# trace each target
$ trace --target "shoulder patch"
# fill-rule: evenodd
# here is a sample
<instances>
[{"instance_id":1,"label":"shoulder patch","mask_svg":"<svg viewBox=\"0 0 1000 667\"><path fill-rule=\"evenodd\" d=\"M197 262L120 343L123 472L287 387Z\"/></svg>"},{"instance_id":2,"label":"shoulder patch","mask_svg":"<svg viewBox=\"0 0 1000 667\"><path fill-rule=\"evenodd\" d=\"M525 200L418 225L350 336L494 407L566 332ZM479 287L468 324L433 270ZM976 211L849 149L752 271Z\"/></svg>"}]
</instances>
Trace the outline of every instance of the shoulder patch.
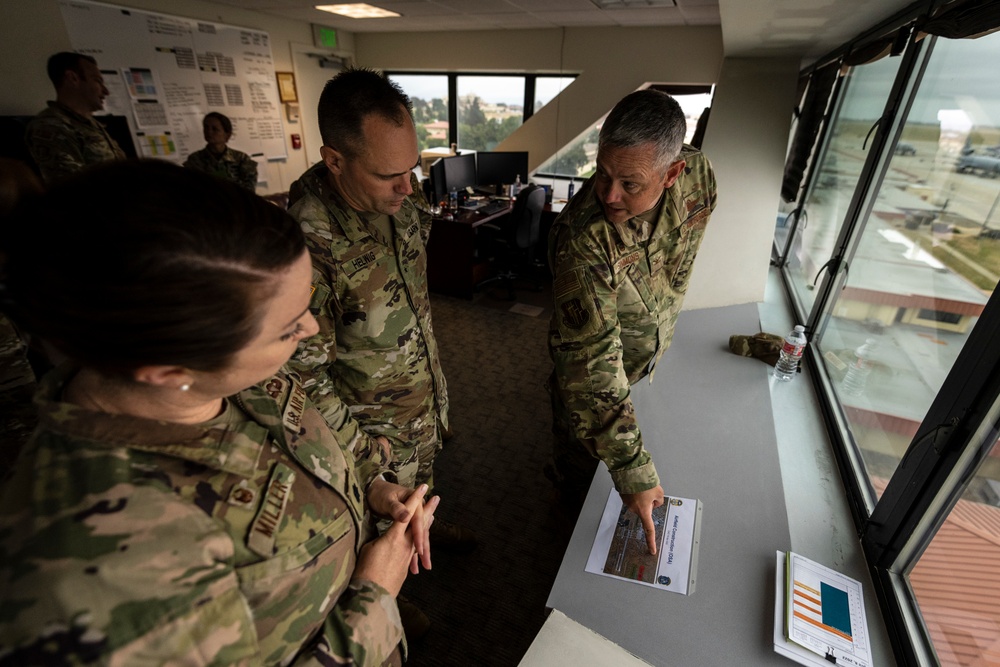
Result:
<instances>
[{"instance_id":1,"label":"shoulder patch","mask_svg":"<svg viewBox=\"0 0 1000 667\"><path fill-rule=\"evenodd\" d=\"M561 274L555 281L553 289L556 299L558 299L572 293L579 291L582 287L577 271L573 271Z\"/></svg>"},{"instance_id":2,"label":"shoulder patch","mask_svg":"<svg viewBox=\"0 0 1000 667\"><path fill-rule=\"evenodd\" d=\"M569 328L576 330L582 329L590 320L590 314L583 306L580 298L575 297L560 304L564 324Z\"/></svg>"}]
</instances>

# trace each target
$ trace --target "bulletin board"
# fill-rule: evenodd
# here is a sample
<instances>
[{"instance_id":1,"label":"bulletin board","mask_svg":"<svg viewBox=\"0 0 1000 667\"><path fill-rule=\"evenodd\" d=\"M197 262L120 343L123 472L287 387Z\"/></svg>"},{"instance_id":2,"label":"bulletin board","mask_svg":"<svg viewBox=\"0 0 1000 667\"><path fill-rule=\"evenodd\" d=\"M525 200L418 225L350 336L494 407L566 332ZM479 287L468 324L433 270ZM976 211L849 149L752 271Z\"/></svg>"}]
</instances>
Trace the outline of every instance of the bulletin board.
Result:
<instances>
[{"instance_id":1,"label":"bulletin board","mask_svg":"<svg viewBox=\"0 0 1000 667\"><path fill-rule=\"evenodd\" d=\"M231 118L234 132L228 146L251 155L258 162L287 157L274 68L268 32L151 12L85 0L58 0L73 50L95 57L111 95L104 101L106 112L127 117L139 156L163 158L180 163L191 153L205 147L201 122L205 114L215 110Z\"/></svg>"}]
</instances>

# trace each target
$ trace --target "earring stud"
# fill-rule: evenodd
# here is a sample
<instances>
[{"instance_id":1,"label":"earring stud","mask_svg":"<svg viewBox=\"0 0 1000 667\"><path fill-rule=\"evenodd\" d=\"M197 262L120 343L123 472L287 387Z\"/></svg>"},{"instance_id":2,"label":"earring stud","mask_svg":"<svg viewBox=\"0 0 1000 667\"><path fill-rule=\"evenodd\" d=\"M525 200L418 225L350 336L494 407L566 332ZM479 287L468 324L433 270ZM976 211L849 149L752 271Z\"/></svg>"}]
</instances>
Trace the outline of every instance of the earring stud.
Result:
<instances>
[{"instance_id":1,"label":"earring stud","mask_svg":"<svg viewBox=\"0 0 1000 667\"><path fill-rule=\"evenodd\" d=\"M179 388L180 392L181 391L187 392L190 388L190 384L181 384Z\"/></svg>"}]
</instances>

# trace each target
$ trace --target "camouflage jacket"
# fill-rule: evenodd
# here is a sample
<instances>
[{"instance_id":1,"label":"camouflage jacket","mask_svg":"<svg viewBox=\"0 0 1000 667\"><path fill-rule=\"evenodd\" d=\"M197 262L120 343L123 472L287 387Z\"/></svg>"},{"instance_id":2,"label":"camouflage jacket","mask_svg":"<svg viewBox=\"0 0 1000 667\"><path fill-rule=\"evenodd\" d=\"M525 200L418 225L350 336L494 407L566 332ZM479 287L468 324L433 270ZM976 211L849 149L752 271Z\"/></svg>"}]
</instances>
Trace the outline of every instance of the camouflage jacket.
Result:
<instances>
[{"instance_id":1,"label":"camouflage jacket","mask_svg":"<svg viewBox=\"0 0 1000 667\"><path fill-rule=\"evenodd\" d=\"M183 166L215 176L238 184L251 191L255 191L256 187L258 170L257 163L247 154L227 147L221 155L217 156L206 145L204 149L191 153L185 161Z\"/></svg>"},{"instance_id":2,"label":"camouflage jacket","mask_svg":"<svg viewBox=\"0 0 1000 667\"><path fill-rule=\"evenodd\" d=\"M57 400L68 374L62 368L44 379L39 393L40 423L0 501L0 665L77 664L95 660L108 665L166 664L301 665L381 665L403 639L394 597L375 583L350 578L367 529L363 488L382 470L382 453L375 449L357 470L292 377L276 376L229 399L227 413L206 425L187 425L93 412Z\"/></svg>"},{"instance_id":3,"label":"camouflage jacket","mask_svg":"<svg viewBox=\"0 0 1000 667\"><path fill-rule=\"evenodd\" d=\"M581 443L609 466L616 489L622 493L633 493L658 486L657 472L643 445L630 397L630 386L650 372L670 343L706 224L715 205L715 178L708 160L697 150L685 145L681 157L687 161L683 173L667 191L652 226L638 216L618 225L605 220L594 191L594 178L589 179L553 224L549 239L549 260L554 276L554 310L549 338L550 353L555 365L555 388Z\"/></svg>"},{"instance_id":4,"label":"camouflage jacket","mask_svg":"<svg viewBox=\"0 0 1000 667\"><path fill-rule=\"evenodd\" d=\"M321 333L303 343L288 365L302 375L309 394L343 443L352 444L378 434L388 437L395 453L412 448L414 442L436 436L436 420L447 428L448 396L432 326L426 267L426 246L431 218L417 205L421 200L411 195L392 219L393 246L385 245L367 220L344 203L328 182L326 164L318 163L292 187L301 197L291 202L289 211L302 225L314 267L314 290L311 307L319 323ZM400 485L412 486L414 470L397 468Z\"/></svg>"},{"instance_id":5,"label":"camouflage jacket","mask_svg":"<svg viewBox=\"0 0 1000 667\"><path fill-rule=\"evenodd\" d=\"M85 117L55 101L48 101L48 107L27 124L25 138L28 148L46 183L51 184L91 165L106 161L126 159L125 153L97 120Z\"/></svg>"}]
</instances>

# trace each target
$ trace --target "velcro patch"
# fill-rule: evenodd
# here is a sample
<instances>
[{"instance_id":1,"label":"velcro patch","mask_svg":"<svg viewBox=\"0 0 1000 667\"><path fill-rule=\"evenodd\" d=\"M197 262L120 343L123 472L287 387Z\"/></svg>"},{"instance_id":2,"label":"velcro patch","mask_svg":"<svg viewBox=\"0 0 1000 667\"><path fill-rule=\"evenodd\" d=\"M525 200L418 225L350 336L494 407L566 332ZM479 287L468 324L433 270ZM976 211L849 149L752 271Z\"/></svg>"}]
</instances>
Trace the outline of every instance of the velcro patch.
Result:
<instances>
[{"instance_id":1,"label":"velcro patch","mask_svg":"<svg viewBox=\"0 0 1000 667\"><path fill-rule=\"evenodd\" d=\"M640 250L636 250L618 259L614 265L614 273L618 274L630 266L638 262L642 256Z\"/></svg>"},{"instance_id":2,"label":"velcro patch","mask_svg":"<svg viewBox=\"0 0 1000 667\"><path fill-rule=\"evenodd\" d=\"M577 293L582 289L582 285L578 275L575 271L562 274L555 280L553 288L555 298L557 299L573 293Z\"/></svg>"},{"instance_id":3,"label":"velcro patch","mask_svg":"<svg viewBox=\"0 0 1000 667\"><path fill-rule=\"evenodd\" d=\"M368 250L351 259L347 260L342 263L342 269L348 277L352 276L358 272L374 264L382 253L375 250Z\"/></svg>"},{"instance_id":4,"label":"velcro patch","mask_svg":"<svg viewBox=\"0 0 1000 667\"><path fill-rule=\"evenodd\" d=\"M288 399L283 416L282 422L285 428L298 434L301 427L301 419L304 411L306 398L306 393L300 384L293 382L291 394Z\"/></svg>"},{"instance_id":5,"label":"velcro patch","mask_svg":"<svg viewBox=\"0 0 1000 667\"><path fill-rule=\"evenodd\" d=\"M295 473L291 468L279 462L272 473L266 492L259 509L251 525L247 545L250 550L259 555L267 557L273 556L276 542L276 535L284 515L291 492L291 488L295 478Z\"/></svg>"},{"instance_id":6,"label":"velcro patch","mask_svg":"<svg viewBox=\"0 0 1000 667\"><path fill-rule=\"evenodd\" d=\"M562 312L562 318L563 322L568 328L576 330L582 329L590 320L591 315L583 306L580 298L573 298L559 304Z\"/></svg>"}]
</instances>

